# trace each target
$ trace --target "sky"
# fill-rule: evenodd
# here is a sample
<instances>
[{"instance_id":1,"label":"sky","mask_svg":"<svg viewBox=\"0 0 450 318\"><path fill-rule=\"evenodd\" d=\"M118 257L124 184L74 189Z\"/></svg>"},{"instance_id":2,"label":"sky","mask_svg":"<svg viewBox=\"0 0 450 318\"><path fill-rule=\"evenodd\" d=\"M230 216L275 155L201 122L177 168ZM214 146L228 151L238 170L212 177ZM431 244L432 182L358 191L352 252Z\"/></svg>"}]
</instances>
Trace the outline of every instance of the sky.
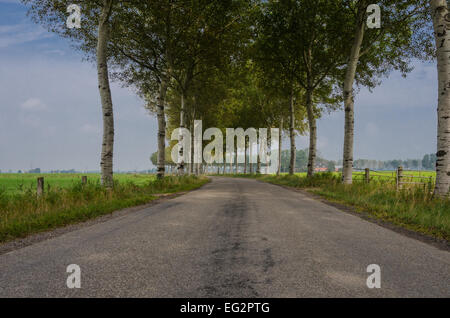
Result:
<instances>
[{"instance_id":1,"label":"sky","mask_svg":"<svg viewBox=\"0 0 450 318\"><path fill-rule=\"evenodd\" d=\"M102 129L101 105L97 87L97 75L95 67L92 63L84 61L81 53L73 50L68 42L34 24L26 15L26 8L16 0L0 0L0 170L4 172L30 169L39 167L43 170L74 169L82 171L99 170ZM437 81L436 66L432 63L414 62L415 69L405 80L399 73L393 72L372 93L362 87L355 99L355 158L383 160L417 158L422 158L424 154L436 152L437 112ZM115 115L115 126L116 138L114 156L114 170L119 171L147 170L153 167L148 157L157 150L157 122L155 116L148 113L143 107L144 103L131 89L122 87L120 83L112 83L112 93ZM318 121L318 151L321 156L331 160L341 160L344 130L344 115L343 110L325 115ZM296 144L299 149L308 148L308 136L298 136ZM289 146L286 138L283 145Z\"/></svg>"}]
</instances>

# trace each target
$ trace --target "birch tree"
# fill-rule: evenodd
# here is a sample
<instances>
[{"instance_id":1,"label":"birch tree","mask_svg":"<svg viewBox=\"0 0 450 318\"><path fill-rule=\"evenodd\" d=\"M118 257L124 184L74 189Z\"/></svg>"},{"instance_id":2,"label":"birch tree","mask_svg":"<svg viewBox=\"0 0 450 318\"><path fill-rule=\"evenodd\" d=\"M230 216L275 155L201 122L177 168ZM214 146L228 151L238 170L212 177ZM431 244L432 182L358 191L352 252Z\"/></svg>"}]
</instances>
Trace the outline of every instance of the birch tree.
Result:
<instances>
[{"instance_id":1,"label":"birch tree","mask_svg":"<svg viewBox=\"0 0 450 318\"><path fill-rule=\"evenodd\" d=\"M269 49L274 51L273 57L278 57L279 65L291 65L295 86L299 86L304 91L304 98L301 102L306 110L308 121L310 142L309 150L308 176L313 176L316 158L317 132L317 119L321 113L321 108L337 109L339 99L336 94L339 67L344 64L344 40L348 32L340 10L341 2L332 0L305 1L287 0L285 1L268 1L264 8L264 22L262 36L268 39ZM295 139L292 132L292 116L291 118L291 167L290 171L292 174L295 160ZM289 74L283 73L287 79ZM281 72L284 70L277 65ZM289 108L293 108L291 103Z\"/></svg>"},{"instance_id":2,"label":"birch tree","mask_svg":"<svg viewBox=\"0 0 450 318\"><path fill-rule=\"evenodd\" d=\"M247 22L248 14L253 7L253 1L240 0L236 1L225 0L221 1L207 0L209 1L194 1L180 5L178 9L179 23L176 30L177 41L169 52L168 65L171 70L170 74L174 81L180 97L180 128L186 128L186 99L194 81L206 70L200 64L219 69L236 57L236 51L247 39L248 26ZM185 164L181 158L177 168L179 174L184 175ZM180 146L179 157L184 159L184 149ZM179 145L183 144L181 135Z\"/></svg>"},{"instance_id":3,"label":"birch tree","mask_svg":"<svg viewBox=\"0 0 450 318\"><path fill-rule=\"evenodd\" d=\"M299 57L296 51L291 49L289 43L291 35L286 28L286 19L283 18L286 14L280 4L274 3L269 3L262 6L260 13L257 20L256 35L256 40L254 46L253 57L257 65L261 71L262 81L266 89L270 89L277 92L281 95L285 96L286 107L289 115L287 119L289 131L290 149L290 161L289 172L292 176L295 172L296 154L296 101L300 100L300 91L297 83L295 74L303 71L298 61Z\"/></svg>"},{"instance_id":4,"label":"birch tree","mask_svg":"<svg viewBox=\"0 0 450 318\"><path fill-rule=\"evenodd\" d=\"M161 179L165 176L166 148L166 126L165 111L166 95L171 83L167 59L175 40L172 26L173 14L173 4L169 1L138 2L131 4L124 4L123 9L120 13L122 23L120 27L121 31L111 40L111 49L114 63L118 70L114 75L119 80L127 85L135 87L140 95L146 102L146 107L151 113L156 113L158 126L157 135L158 152L157 161L157 178Z\"/></svg>"},{"instance_id":5,"label":"birch tree","mask_svg":"<svg viewBox=\"0 0 450 318\"><path fill-rule=\"evenodd\" d=\"M103 0L102 3L100 16L98 24L97 56L98 85L101 99L103 119L103 137L101 157L101 178L102 184L108 187L113 187L113 163L114 141L114 121L113 106L109 80L107 50L110 33L110 19L113 8L113 0Z\"/></svg>"},{"instance_id":6,"label":"birch tree","mask_svg":"<svg viewBox=\"0 0 450 318\"><path fill-rule=\"evenodd\" d=\"M160 86L160 90L157 102L157 109L158 131L158 149L157 172L157 178L160 179L164 178L165 172L165 160L166 162L165 155L165 136L166 126L165 113L164 108L165 110L165 101L167 89L167 84L165 80L162 80Z\"/></svg>"},{"instance_id":7,"label":"birch tree","mask_svg":"<svg viewBox=\"0 0 450 318\"><path fill-rule=\"evenodd\" d=\"M435 195L442 197L448 196L450 191L450 89L450 33L447 31L450 30L450 22L448 6L446 0L431 0L431 10L433 21L436 44L436 49L438 76L438 128L437 149L436 174L436 180Z\"/></svg>"},{"instance_id":8,"label":"birch tree","mask_svg":"<svg viewBox=\"0 0 450 318\"><path fill-rule=\"evenodd\" d=\"M354 104L353 87L362 44L366 25L364 19L366 17L365 12L369 2L366 0L358 1L357 8L355 34L353 43L351 49L344 80L343 91L345 118L344 146L343 155L343 182L347 184L352 183L353 167L353 156L354 134Z\"/></svg>"},{"instance_id":9,"label":"birch tree","mask_svg":"<svg viewBox=\"0 0 450 318\"><path fill-rule=\"evenodd\" d=\"M430 36L426 33L428 21L426 0L383 0L378 2L380 27L369 29L366 21L376 19L374 8L369 7L372 1L368 0L361 0L357 1L344 1L342 11L344 16L349 18L345 25L354 30L354 34L347 39L348 47L350 48L343 81L343 94L345 114L344 144L343 151L343 183L352 184L354 143L354 85L356 80L358 85L372 88L381 83L381 77L387 75L393 70L399 70L404 76L411 71L411 58L426 59L433 55L430 51L431 43Z\"/></svg>"},{"instance_id":10,"label":"birch tree","mask_svg":"<svg viewBox=\"0 0 450 318\"><path fill-rule=\"evenodd\" d=\"M117 20L115 12L121 5L112 0L84 1L50 0L21 0L25 5L29 6L28 12L34 21L44 25L47 29L73 41L74 47L86 53L87 58L96 62L98 77L98 86L100 95L103 121L103 134L100 165L101 167L101 180L103 185L107 187L113 187L113 165L114 143L114 125L113 106L110 89L108 63L110 55L109 48L110 38L111 34L117 32L112 26L120 24ZM80 28L69 29L66 24L69 15L67 11L70 4L77 4L81 9L80 13L82 14Z\"/></svg>"},{"instance_id":11,"label":"birch tree","mask_svg":"<svg viewBox=\"0 0 450 318\"><path fill-rule=\"evenodd\" d=\"M116 37L112 43L115 60L120 70L117 75L120 80L137 87L141 94L149 100L150 109L156 112L158 120L158 138L159 152L158 177L163 177L164 150L166 128L164 106L167 89L176 90L180 106L172 109L177 109L179 113L179 128L187 128L189 111L187 108L189 93L198 77L226 62L224 56L231 55L229 42L231 38L238 43L240 38L229 36L235 33L240 22L239 13L245 1L204 1L162 0L164 1L136 2L126 6L128 10L122 10L122 20L127 22L121 25L120 38ZM184 174L185 164L182 159L178 164L178 170L180 174ZM179 158L183 158L184 148L180 147ZM180 145L184 144L180 135ZM150 84L153 80L157 85ZM150 106L156 103L156 107Z\"/></svg>"}]
</instances>

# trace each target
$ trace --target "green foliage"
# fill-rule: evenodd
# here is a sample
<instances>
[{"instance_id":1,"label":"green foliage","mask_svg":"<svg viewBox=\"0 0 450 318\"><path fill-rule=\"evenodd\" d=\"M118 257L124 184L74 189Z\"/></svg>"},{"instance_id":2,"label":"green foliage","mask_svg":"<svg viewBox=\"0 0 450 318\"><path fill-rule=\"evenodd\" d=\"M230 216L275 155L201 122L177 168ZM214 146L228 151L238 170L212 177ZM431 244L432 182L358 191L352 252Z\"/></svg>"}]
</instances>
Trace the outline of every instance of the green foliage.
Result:
<instances>
[{"instance_id":1,"label":"green foliage","mask_svg":"<svg viewBox=\"0 0 450 318\"><path fill-rule=\"evenodd\" d=\"M320 117L320 109L319 104L329 109L337 109L340 98L337 93L338 86L336 80L336 76L339 72L339 67L345 63L346 57L345 39L350 34L343 20L342 8L339 8L339 1L301 1L289 0L287 1L269 1L264 4L257 23L257 40L254 47L254 53L255 59L262 69L268 81L273 81L280 91L287 95L293 89L298 98L304 96L305 90L314 91L313 97L315 116ZM302 97L299 101L304 105L305 101Z\"/></svg>"},{"instance_id":2,"label":"green foliage","mask_svg":"<svg viewBox=\"0 0 450 318\"><path fill-rule=\"evenodd\" d=\"M172 161L171 154L171 147L166 147L165 150L165 165L174 165L176 164ZM154 166L158 165L157 164L157 158L158 152L153 152L150 158L150 160Z\"/></svg>"},{"instance_id":3,"label":"green foliage","mask_svg":"<svg viewBox=\"0 0 450 318\"><path fill-rule=\"evenodd\" d=\"M358 169L362 169L369 168L373 170L396 170L400 166L407 170L427 170L434 171L436 163L436 154L426 154L422 160L418 159L408 159L404 160L398 159L383 161L360 159L354 161L354 167Z\"/></svg>"},{"instance_id":4,"label":"green foliage","mask_svg":"<svg viewBox=\"0 0 450 318\"><path fill-rule=\"evenodd\" d=\"M411 64L414 59L430 60L434 55L434 41L431 21L429 15L429 0L384 0L376 2L381 8L381 17L382 25L380 29L367 29L362 44L356 78L357 85L368 87L370 89L381 83L381 78L388 75L393 69L401 72L404 76L412 70ZM361 4L364 8L372 2L366 0L344 1L344 7L348 15L348 27L354 31L358 22L351 13L356 11Z\"/></svg>"},{"instance_id":5,"label":"green foliage","mask_svg":"<svg viewBox=\"0 0 450 318\"><path fill-rule=\"evenodd\" d=\"M300 149L296 151L295 172L307 172L308 156L308 149ZM290 150L283 150L281 154L281 173L285 173L289 172L290 160ZM331 161L318 157L316 163L317 161L317 166L329 168L332 167L331 171L335 171L334 167L335 163Z\"/></svg>"},{"instance_id":6,"label":"green foliage","mask_svg":"<svg viewBox=\"0 0 450 318\"><path fill-rule=\"evenodd\" d=\"M422 161L422 165L424 169L435 170L436 168L436 154L428 154L430 155L425 155Z\"/></svg>"}]
</instances>

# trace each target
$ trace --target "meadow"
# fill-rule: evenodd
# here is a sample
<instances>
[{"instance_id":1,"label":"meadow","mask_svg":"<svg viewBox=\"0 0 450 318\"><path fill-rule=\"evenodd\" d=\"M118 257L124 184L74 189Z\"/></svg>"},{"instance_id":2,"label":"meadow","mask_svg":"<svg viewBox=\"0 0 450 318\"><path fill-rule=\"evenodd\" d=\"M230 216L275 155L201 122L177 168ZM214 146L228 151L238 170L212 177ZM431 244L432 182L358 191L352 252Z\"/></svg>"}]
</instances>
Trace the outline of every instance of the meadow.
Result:
<instances>
[{"instance_id":1,"label":"meadow","mask_svg":"<svg viewBox=\"0 0 450 318\"><path fill-rule=\"evenodd\" d=\"M183 177L167 177L162 180L157 180L153 175L115 175L115 185L111 190L100 185L100 175L88 175L88 183L83 185L81 181L81 174L65 175L66 174L56 175L43 174L35 175L15 175L5 174L0 176L0 187L4 187L0 192L0 243L66 225L84 221L125 208L146 204L158 198L158 194L176 193L195 189L210 181L204 177L187 176ZM36 196L36 179L41 175L46 179L45 193L41 196Z\"/></svg>"},{"instance_id":2,"label":"meadow","mask_svg":"<svg viewBox=\"0 0 450 318\"><path fill-rule=\"evenodd\" d=\"M435 181L436 175L436 171L414 171L404 170L404 176L424 177L425 180L430 177ZM389 178L396 179L396 171L370 171L370 176L371 174L372 179L381 179L386 178L387 181ZM365 171L354 171L353 175L355 180L363 179L365 175ZM303 172L295 174L301 177L306 177L307 173ZM340 176L342 174L339 172L333 172L332 175L336 176ZM288 175L287 173L283 173L283 175Z\"/></svg>"},{"instance_id":3,"label":"meadow","mask_svg":"<svg viewBox=\"0 0 450 318\"><path fill-rule=\"evenodd\" d=\"M434 171L414 171L404 170L403 173L404 177L412 176L416 177L431 178L435 180L436 176L436 172ZM370 173L371 177L375 178L382 177L388 177L395 178L396 176L396 171L370 171ZM357 178L359 177L363 177L366 173L363 171L354 171L353 175ZM340 175L340 173L335 173L335 175Z\"/></svg>"},{"instance_id":4,"label":"meadow","mask_svg":"<svg viewBox=\"0 0 450 318\"><path fill-rule=\"evenodd\" d=\"M44 177L45 183L45 190L54 189L66 189L74 186L80 183L82 176L87 176L90 183L100 183L100 174L44 174L30 174L26 173L20 174L15 174L0 174L0 192L8 194L17 194L31 191L32 192L36 192L37 182L37 177ZM142 186L151 181L155 181L155 176L150 174L115 174L114 179L116 183L132 183L138 186Z\"/></svg>"}]
</instances>

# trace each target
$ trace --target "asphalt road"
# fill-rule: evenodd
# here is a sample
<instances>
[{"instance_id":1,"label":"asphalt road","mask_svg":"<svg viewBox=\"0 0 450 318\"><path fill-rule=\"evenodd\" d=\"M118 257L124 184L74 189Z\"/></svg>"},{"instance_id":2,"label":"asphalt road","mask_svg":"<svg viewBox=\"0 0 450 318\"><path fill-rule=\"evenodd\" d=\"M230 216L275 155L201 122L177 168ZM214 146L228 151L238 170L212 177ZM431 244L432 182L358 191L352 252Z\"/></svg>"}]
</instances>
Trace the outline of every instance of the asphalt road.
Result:
<instances>
[{"instance_id":1,"label":"asphalt road","mask_svg":"<svg viewBox=\"0 0 450 318\"><path fill-rule=\"evenodd\" d=\"M450 253L369 222L293 191L252 180L216 178L201 189L147 208L83 228L0 256L0 297L411 297L450 297ZM69 289L66 285L68 264L78 264L81 269L81 289ZM381 269L381 289L369 289L365 283L369 275L366 271L369 264L378 264Z\"/></svg>"}]
</instances>

